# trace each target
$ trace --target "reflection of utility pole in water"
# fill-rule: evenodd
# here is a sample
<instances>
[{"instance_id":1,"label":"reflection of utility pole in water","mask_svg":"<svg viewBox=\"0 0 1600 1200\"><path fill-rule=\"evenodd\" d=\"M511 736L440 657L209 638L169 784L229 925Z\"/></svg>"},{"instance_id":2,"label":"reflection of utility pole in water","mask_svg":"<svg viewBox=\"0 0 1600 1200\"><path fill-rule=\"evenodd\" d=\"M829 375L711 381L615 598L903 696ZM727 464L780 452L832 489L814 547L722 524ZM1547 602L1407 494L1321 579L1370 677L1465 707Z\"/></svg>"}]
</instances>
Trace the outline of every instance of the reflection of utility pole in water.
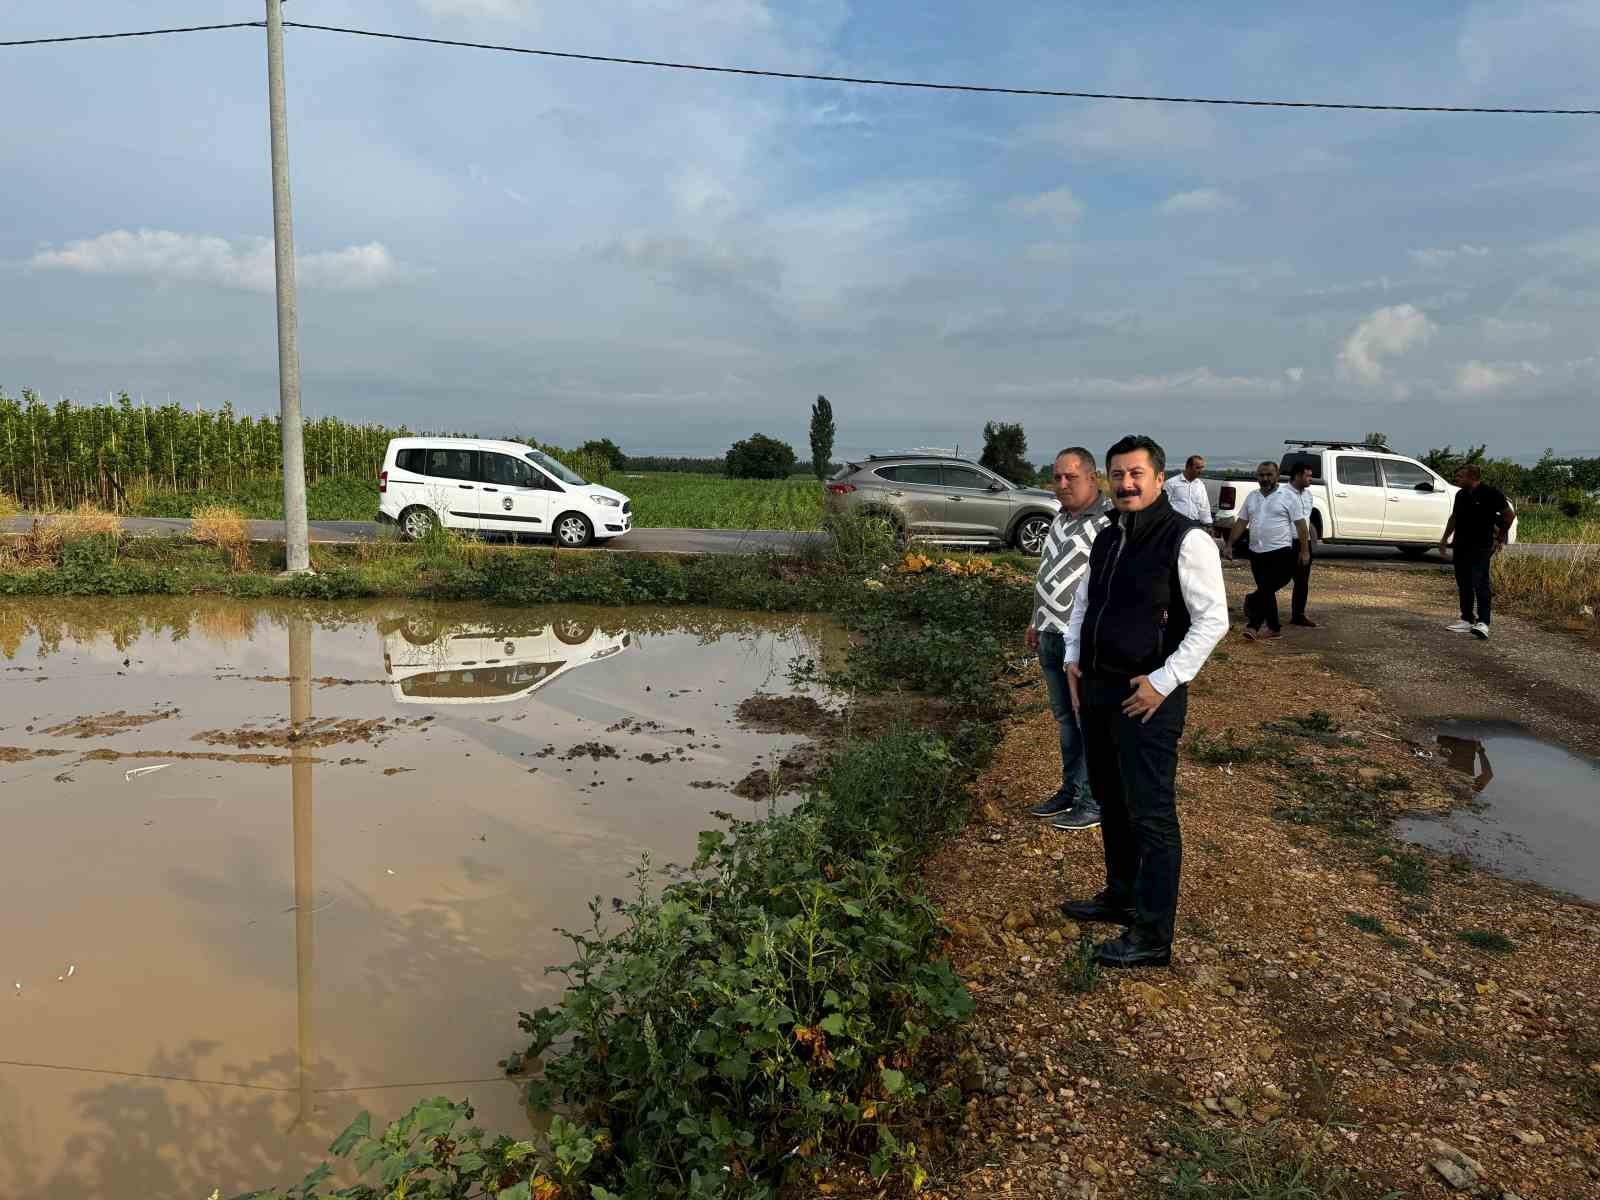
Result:
<instances>
[{"instance_id":1,"label":"reflection of utility pole in water","mask_svg":"<svg viewBox=\"0 0 1600 1200\"><path fill-rule=\"evenodd\" d=\"M313 763L310 751L299 743L298 733L311 718L311 623L308 618L296 616L288 619L289 656L293 835L299 1091L299 1111L292 1128L310 1121L314 1110L311 1014L312 1002L315 891L313 867Z\"/></svg>"}]
</instances>

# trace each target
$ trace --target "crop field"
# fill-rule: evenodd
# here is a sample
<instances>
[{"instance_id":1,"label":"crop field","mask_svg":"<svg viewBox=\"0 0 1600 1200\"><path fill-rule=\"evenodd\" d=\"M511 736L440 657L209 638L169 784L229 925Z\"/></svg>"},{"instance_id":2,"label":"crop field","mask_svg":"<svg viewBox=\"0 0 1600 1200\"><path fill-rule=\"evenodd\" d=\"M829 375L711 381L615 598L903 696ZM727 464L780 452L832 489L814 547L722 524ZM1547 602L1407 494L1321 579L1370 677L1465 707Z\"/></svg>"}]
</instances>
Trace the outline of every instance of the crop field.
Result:
<instances>
[{"instance_id":1,"label":"crop field","mask_svg":"<svg viewBox=\"0 0 1600 1200\"><path fill-rule=\"evenodd\" d=\"M822 486L812 477L794 477L784 480L739 480L711 474L613 472L606 483L632 498L637 526L751 530L812 530L820 526ZM236 508L251 519L282 519L281 487L275 477L240 482L235 488L192 491L149 490L134 493L130 511L137 516L188 517L201 507L220 505ZM336 476L312 481L308 486L308 514L311 520L372 520L380 502L375 480L357 476Z\"/></svg>"}]
</instances>

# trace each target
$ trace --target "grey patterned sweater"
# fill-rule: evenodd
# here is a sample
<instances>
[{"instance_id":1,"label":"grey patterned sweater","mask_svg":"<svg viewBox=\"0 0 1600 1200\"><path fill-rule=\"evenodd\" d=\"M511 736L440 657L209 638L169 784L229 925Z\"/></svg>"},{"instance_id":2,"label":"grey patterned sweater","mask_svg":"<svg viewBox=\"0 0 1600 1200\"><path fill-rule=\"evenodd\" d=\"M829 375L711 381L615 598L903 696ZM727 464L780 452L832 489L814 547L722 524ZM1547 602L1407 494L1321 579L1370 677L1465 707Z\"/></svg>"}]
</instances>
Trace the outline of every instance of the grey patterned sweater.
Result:
<instances>
[{"instance_id":1,"label":"grey patterned sweater","mask_svg":"<svg viewBox=\"0 0 1600 1200\"><path fill-rule=\"evenodd\" d=\"M1032 624L1035 629L1065 634L1079 583L1088 565L1090 549L1097 534L1110 523L1111 503L1103 496L1082 514L1075 516L1062 509L1052 524L1042 553L1036 578L1034 615Z\"/></svg>"}]
</instances>

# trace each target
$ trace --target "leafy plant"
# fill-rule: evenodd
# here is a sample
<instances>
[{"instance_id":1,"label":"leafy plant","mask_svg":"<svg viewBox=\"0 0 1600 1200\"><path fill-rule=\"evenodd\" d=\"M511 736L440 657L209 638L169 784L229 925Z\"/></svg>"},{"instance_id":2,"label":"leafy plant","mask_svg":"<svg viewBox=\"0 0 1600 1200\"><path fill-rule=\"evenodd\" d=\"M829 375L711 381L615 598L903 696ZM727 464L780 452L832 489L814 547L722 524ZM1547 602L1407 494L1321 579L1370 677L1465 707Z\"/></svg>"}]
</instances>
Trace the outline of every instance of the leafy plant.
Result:
<instances>
[{"instance_id":1,"label":"leafy plant","mask_svg":"<svg viewBox=\"0 0 1600 1200\"><path fill-rule=\"evenodd\" d=\"M1063 960L1058 969L1058 978L1068 990L1078 993L1088 993L1094 989L1099 979L1100 969L1096 956L1096 945L1087 935L1080 935L1078 942Z\"/></svg>"},{"instance_id":2,"label":"leafy plant","mask_svg":"<svg viewBox=\"0 0 1600 1200\"><path fill-rule=\"evenodd\" d=\"M1497 931L1474 928L1458 931L1456 935L1459 940L1474 948L1488 953L1501 954L1509 954L1515 951L1515 943L1506 935Z\"/></svg>"}]
</instances>

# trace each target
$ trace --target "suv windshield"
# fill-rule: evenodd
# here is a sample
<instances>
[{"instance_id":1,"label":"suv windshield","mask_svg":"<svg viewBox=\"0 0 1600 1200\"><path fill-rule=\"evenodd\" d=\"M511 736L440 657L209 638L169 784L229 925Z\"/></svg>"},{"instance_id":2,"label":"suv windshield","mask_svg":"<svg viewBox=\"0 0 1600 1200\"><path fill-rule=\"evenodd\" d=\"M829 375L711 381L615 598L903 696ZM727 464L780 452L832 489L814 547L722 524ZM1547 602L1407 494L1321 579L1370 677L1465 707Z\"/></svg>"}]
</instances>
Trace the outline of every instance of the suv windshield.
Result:
<instances>
[{"instance_id":1,"label":"suv windshield","mask_svg":"<svg viewBox=\"0 0 1600 1200\"><path fill-rule=\"evenodd\" d=\"M558 461L538 450L529 450L525 457L561 482L576 486L583 486L588 482Z\"/></svg>"}]
</instances>

